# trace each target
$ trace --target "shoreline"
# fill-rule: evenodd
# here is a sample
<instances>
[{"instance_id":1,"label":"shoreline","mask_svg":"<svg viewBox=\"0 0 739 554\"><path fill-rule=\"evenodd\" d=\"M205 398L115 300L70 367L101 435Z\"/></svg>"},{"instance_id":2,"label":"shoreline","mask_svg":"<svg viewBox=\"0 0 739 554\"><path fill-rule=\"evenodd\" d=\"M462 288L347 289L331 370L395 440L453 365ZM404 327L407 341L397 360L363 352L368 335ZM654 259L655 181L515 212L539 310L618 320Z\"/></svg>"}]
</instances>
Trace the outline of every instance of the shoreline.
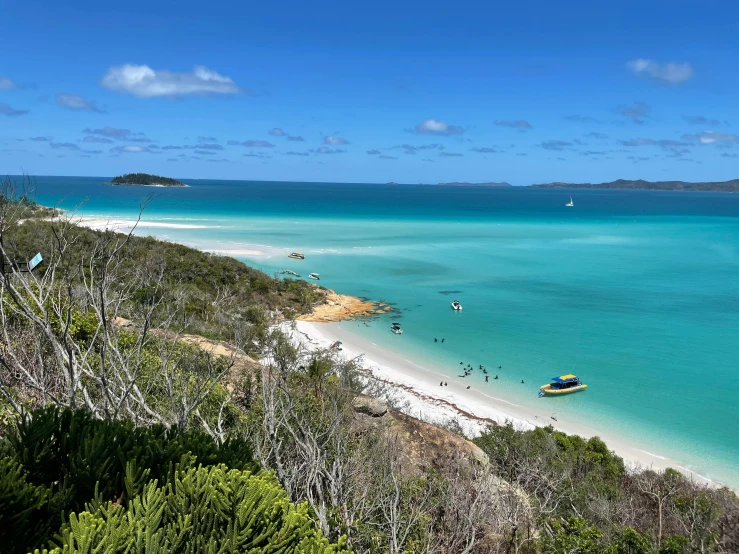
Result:
<instances>
[{"instance_id":1,"label":"shoreline","mask_svg":"<svg viewBox=\"0 0 739 554\"><path fill-rule=\"evenodd\" d=\"M452 419L459 421L465 433L470 436L478 435L490 423L504 424L510 421L518 430L551 425L562 432L587 438L598 436L605 442L608 448L623 458L628 468L645 467L657 470L673 468L693 478L698 482L716 486L724 486L721 482L711 480L670 459L633 446L617 435L605 434L579 422L568 421L561 418L557 421L551 419L551 410L532 409L473 389L468 390L458 382L449 382L448 387L439 387L437 383L450 377L385 349L369 340L326 322L334 322L359 316L372 316L378 312L362 309L348 317L334 315L329 318L310 315L295 322L296 331L291 331L295 340L300 340L309 349L325 349L338 340L343 342L343 354L353 358L361 358L364 373L388 385L396 396L405 404L399 411L433 424L443 424ZM76 216L74 224L98 230L106 229L122 233L130 232L134 219ZM174 224L158 222L143 222L138 225L141 229L152 228L202 229L213 227L206 225ZM270 257L278 252L268 252L274 247L264 247L249 253ZM221 251L185 244L192 247L226 256L238 255L233 252ZM361 305L366 300L330 291L338 297L353 299ZM342 300L334 307L339 314L346 309ZM724 485L736 492L734 486Z\"/></svg>"},{"instance_id":2,"label":"shoreline","mask_svg":"<svg viewBox=\"0 0 739 554\"><path fill-rule=\"evenodd\" d=\"M553 421L551 410L530 408L474 389L468 389L456 381L450 381L448 376L391 352L336 325L299 320L292 323L283 323L279 327L290 335L293 341L308 350L326 349L337 340L342 342L342 355L348 359L357 359L363 373L390 386L396 396L392 400L400 400L406 404L399 411L433 424L442 424L452 419L457 419L466 435L476 437L491 423L502 425L509 423L519 430L528 430L549 425L569 435L578 435L586 439L597 436L614 452L624 459L628 469L649 468L656 470L675 469L701 483L713 486L724 486L668 458L637 448L616 435L605 434L584 424L559 417ZM437 384L446 379L449 385L441 387Z\"/></svg>"}]
</instances>

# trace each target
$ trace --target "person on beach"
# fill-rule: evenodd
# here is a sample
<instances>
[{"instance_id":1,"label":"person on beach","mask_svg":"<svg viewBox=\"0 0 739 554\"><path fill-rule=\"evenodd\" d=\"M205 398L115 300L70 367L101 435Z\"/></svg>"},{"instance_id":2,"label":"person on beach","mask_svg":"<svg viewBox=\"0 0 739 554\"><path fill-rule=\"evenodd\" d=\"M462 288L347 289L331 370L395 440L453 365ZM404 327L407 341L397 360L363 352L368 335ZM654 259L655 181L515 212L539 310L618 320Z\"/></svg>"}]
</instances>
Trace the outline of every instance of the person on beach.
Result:
<instances>
[{"instance_id":1,"label":"person on beach","mask_svg":"<svg viewBox=\"0 0 739 554\"><path fill-rule=\"evenodd\" d=\"M502 368L502 364L501 366L500 364L498 369L501 369Z\"/></svg>"},{"instance_id":2,"label":"person on beach","mask_svg":"<svg viewBox=\"0 0 739 554\"><path fill-rule=\"evenodd\" d=\"M489 376L486 375L485 380L485 382L489 382Z\"/></svg>"},{"instance_id":3,"label":"person on beach","mask_svg":"<svg viewBox=\"0 0 739 554\"><path fill-rule=\"evenodd\" d=\"M445 340L443 337L441 341L443 344Z\"/></svg>"},{"instance_id":4,"label":"person on beach","mask_svg":"<svg viewBox=\"0 0 739 554\"><path fill-rule=\"evenodd\" d=\"M435 343L438 342L437 338L434 338L434 341Z\"/></svg>"},{"instance_id":5,"label":"person on beach","mask_svg":"<svg viewBox=\"0 0 739 554\"><path fill-rule=\"evenodd\" d=\"M499 378L497 374L496 374L494 378L496 380Z\"/></svg>"},{"instance_id":6,"label":"person on beach","mask_svg":"<svg viewBox=\"0 0 739 554\"><path fill-rule=\"evenodd\" d=\"M524 384L524 380L522 378L521 383L522 384Z\"/></svg>"},{"instance_id":7,"label":"person on beach","mask_svg":"<svg viewBox=\"0 0 739 554\"><path fill-rule=\"evenodd\" d=\"M440 382L440 386L443 386L443 382Z\"/></svg>"},{"instance_id":8,"label":"person on beach","mask_svg":"<svg viewBox=\"0 0 739 554\"><path fill-rule=\"evenodd\" d=\"M446 382L444 382L444 386L448 386L448 383Z\"/></svg>"},{"instance_id":9,"label":"person on beach","mask_svg":"<svg viewBox=\"0 0 739 554\"><path fill-rule=\"evenodd\" d=\"M470 386L468 386L465 388L470 389Z\"/></svg>"}]
</instances>

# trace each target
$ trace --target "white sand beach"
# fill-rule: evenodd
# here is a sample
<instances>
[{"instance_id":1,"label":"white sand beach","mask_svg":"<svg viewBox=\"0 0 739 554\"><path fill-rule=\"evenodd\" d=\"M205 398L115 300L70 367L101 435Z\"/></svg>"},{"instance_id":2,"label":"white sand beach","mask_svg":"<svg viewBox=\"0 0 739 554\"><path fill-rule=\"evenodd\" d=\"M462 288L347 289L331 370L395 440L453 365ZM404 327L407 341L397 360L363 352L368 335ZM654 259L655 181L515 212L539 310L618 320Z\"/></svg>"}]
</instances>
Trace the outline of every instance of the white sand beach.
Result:
<instances>
[{"instance_id":1,"label":"white sand beach","mask_svg":"<svg viewBox=\"0 0 739 554\"><path fill-rule=\"evenodd\" d=\"M552 419L551 409L534 409L470 388L457 381L449 381L449 377L386 350L367 340L342 330L339 325L302 321L285 323L280 327L292 336L294 341L307 349L326 349L337 340L342 342L342 355L348 359L358 359L362 368L371 376L392 386L392 397L405 413L431 423L442 423L455 418L469 436L477 436L489 423L505 424L509 422L518 429L531 429L537 426L551 425L558 430L588 438L598 436L631 467L650 467L654 469L675 468L702 482L712 482L667 458L636 448L617 436L604 434L582 422L558 416L556 421ZM446 380L449 385L440 387L439 383Z\"/></svg>"}]
</instances>

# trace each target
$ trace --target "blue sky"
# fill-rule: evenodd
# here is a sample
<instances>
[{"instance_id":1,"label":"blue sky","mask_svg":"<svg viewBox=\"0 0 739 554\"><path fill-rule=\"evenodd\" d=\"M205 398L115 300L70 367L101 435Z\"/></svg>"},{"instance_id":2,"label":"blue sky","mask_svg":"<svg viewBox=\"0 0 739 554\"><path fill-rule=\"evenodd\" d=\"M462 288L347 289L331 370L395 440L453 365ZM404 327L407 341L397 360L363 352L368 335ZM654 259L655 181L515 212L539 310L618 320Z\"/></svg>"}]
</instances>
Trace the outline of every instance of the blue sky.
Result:
<instances>
[{"instance_id":1,"label":"blue sky","mask_svg":"<svg viewBox=\"0 0 739 554\"><path fill-rule=\"evenodd\" d=\"M109 176L136 171L197 178L374 182L507 181L517 185L551 181L598 182L620 178L722 180L739 177L739 4L732 2L657 1L585 2L307 2L253 3L128 1L124 3L72 1L65 3L0 0L4 42L0 65L0 174Z\"/></svg>"}]
</instances>

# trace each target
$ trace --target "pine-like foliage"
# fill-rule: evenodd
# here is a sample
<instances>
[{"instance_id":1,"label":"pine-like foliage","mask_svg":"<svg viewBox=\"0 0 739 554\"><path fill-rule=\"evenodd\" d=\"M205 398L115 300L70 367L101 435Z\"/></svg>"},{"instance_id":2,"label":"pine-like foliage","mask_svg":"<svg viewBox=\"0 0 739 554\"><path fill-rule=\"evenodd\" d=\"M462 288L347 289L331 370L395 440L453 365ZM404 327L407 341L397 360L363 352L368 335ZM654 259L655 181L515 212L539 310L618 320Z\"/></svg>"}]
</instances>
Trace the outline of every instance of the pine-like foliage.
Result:
<instances>
[{"instance_id":1,"label":"pine-like foliage","mask_svg":"<svg viewBox=\"0 0 739 554\"><path fill-rule=\"evenodd\" d=\"M217 554L245 553L264 554L338 554L348 552L342 543L333 545L323 536L309 516L307 504L294 505L272 473L231 470L222 465L177 471L173 479L162 487L152 480L124 507L109 502L94 511L71 515L58 540L58 545L49 554L112 554L122 552L133 554Z\"/></svg>"},{"instance_id":2,"label":"pine-like foliage","mask_svg":"<svg viewBox=\"0 0 739 554\"><path fill-rule=\"evenodd\" d=\"M31 548L46 544L67 520L67 514L84 510L89 503L96 506L113 501L125 506L153 479L164 486L174 475L175 471L192 467L222 464L237 470L256 470L248 443L240 439L232 439L219 446L205 432L194 430L181 432L159 426L135 428L129 421L96 420L89 412L49 409L37 410L20 422L0 443L0 551L4 554L26 554Z\"/></svg>"},{"instance_id":3,"label":"pine-like foliage","mask_svg":"<svg viewBox=\"0 0 739 554\"><path fill-rule=\"evenodd\" d=\"M59 527L59 519L53 517L64 500L58 495L52 495L51 490L43 485L36 486L26 481L26 473L21 465L12 459L0 459L0 551L5 552L25 552L24 547L30 544L37 544Z\"/></svg>"}]
</instances>

